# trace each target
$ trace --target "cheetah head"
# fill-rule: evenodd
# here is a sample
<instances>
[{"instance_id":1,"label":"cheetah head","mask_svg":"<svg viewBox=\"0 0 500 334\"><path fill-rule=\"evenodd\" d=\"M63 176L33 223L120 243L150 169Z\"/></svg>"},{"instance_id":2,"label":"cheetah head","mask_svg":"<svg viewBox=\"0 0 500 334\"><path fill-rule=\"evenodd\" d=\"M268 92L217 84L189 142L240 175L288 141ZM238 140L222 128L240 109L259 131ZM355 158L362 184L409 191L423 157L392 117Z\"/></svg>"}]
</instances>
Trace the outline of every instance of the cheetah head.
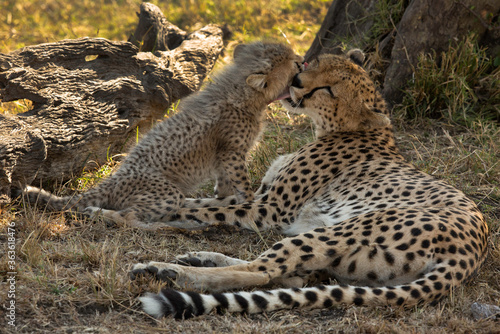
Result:
<instances>
[{"instance_id":1,"label":"cheetah head","mask_svg":"<svg viewBox=\"0 0 500 334\"><path fill-rule=\"evenodd\" d=\"M289 96L289 87L295 75L301 72L303 67L303 57L295 54L289 46L280 43L258 42L248 44L242 44L237 46L234 51L234 62L239 71L246 74L246 84L252 89L263 94L267 101L275 101Z\"/></svg>"},{"instance_id":2,"label":"cheetah head","mask_svg":"<svg viewBox=\"0 0 500 334\"><path fill-rule=\"evenodd\" d=\"M349 51L345 56L327 54L321 55L310 63L305 71L299 73L293 78L290 89L290 97L281 102L290 112L302 113L311 117L316 126L316 130L319 135L334 131L362 131L380 127L384 127L390 124L389 114L384 100L376 89L375 85L361 65L364 60L364 54L358 49Z\"/></svg>"}]
</instances>

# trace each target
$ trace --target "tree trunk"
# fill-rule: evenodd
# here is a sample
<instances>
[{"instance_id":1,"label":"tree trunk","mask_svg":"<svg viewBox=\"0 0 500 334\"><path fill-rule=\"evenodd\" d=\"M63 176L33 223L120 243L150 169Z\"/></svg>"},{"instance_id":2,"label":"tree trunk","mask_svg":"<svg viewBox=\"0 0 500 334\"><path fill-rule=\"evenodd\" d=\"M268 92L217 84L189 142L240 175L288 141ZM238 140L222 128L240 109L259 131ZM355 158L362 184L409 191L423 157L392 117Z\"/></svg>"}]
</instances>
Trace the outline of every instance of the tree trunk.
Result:
<instances>
[{"instance_id":1,"label":"tree trunk","mask_svg":"<svg viewBox=\"0 0 500 334\"><path fill-rule=\"evenodd\" d=\"M320 28L311 46L304 57L307 62L315 58L322 53L329 53L338 54L342 53L342 44L345 43L359 48L363 48L366 37L373 25L373 19L371 18L376 9L377 0L334 0L330 7Z\"/></svg>"},{"instance_id":2,"label":"tree trunk","mask_svg":"<svg viewBox=\"0 0 500 334\"><path fill-rule=\"evenodd\" d=\"M389 64L382 76L383 88L383 94L390 104L400 103L402 96L402 90L412 76L420 54L434 51L438 54L448 49L450 42L459 42L471 32L475 32L479 39L492 45L498 44L498 28L494 29L486 22L499 15L500 11L500 1L493 0L412 0L406 8L400 22L394 22L396 28L391 33L378 37L379 42L378 51L385 61ZM373 21L370 17L377 14L377 4L383 0L334 0L316 37L306 55L306 61L322 53L327 52L338 53L343 43L351 47L368 48L366 37L373 25Z\"/></svg>"},{"instance_id":3,"label":"tree trunk","mask_svg":"<svg viewBox=\"0 0 500 334\"><path fill-rule=\"evenodd\" d=\"M129 146L135 144L137 131L144 132L162 118L172 103L198 89L206 76L212 68L223 47L223 32L218 26L210 25L190 34L168 23L156 6L143 3L141 7L140 22L134 36L143 39L142 49L156 48L155 52L139 52L139 48L128 42L115 42L100 38L83 38L27 47L7 54L0 54L0 97L3 102L26 99L33 101L33 110L14 116L0 115L0 201L8 201L11 185L15 185L42 181L67 179L81 172L89 161L104 163L109 155L121 152ZM145 20L156 16L156 20ZM152 40L160 41L152 45Z\"/></svg>"},{"instance_id":4,"label":"tree trunk","mask_svg":"<svg viewBox=\"0 0 500 334\"><path fill-rule=\"evenodd\" d=\"M493 13L497 15L500 11L500 2L496 0L420 0L411 2L398 25L394 46L391 55L391 61L385 77L383 94L392 104L401 102L402 94L402 89L413 74L420 54L435 51L437 55L448 49L450 42L460 41L471 32L475 32L480 39L487 33L487 27L477 18L483 13Z\"/></svg>"}]
</instances>

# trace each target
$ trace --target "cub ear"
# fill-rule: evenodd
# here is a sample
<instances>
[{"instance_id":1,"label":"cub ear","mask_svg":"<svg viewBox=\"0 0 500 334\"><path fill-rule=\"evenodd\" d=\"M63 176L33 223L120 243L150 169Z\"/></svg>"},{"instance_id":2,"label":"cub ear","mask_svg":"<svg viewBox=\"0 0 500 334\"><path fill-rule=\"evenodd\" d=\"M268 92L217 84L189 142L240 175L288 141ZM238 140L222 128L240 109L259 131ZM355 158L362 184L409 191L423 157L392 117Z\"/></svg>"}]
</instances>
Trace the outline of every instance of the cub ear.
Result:
<instances>
[{"instance_id":1,"label":"cub ear","mask_svg":"<svg viewBox=\"0 0 500 334\"><path fill-rule=\"evenodd\" d=\"M363 63L365 59L365 56L363 52L359 49L351 49L347 54L347 55L353 63L354 63L360 66L363 66Z\"/></svg>"},{"instance_id":2,"label":"cub ear","mask_svg":"<svg viewBox=\"0 0 500 334\"><path fill-rule=\"evenodd\" d=\"M244 50L247 46L244 44L240 44L236 46L233 52L233 57L234 59L238 58L242 53L243 55Z\"/></svg>"},{"instance_id":3,"label":"cub ear","mask_svg":"<svg viewBox=\"0 0 500 334\"><path fill-rule=\"evenodd\" d=\"M249 86L261 92L266 88L267 88L267 76L264 74L252 74L247 77L246 82Z\"/></svg>"}]
</instances>

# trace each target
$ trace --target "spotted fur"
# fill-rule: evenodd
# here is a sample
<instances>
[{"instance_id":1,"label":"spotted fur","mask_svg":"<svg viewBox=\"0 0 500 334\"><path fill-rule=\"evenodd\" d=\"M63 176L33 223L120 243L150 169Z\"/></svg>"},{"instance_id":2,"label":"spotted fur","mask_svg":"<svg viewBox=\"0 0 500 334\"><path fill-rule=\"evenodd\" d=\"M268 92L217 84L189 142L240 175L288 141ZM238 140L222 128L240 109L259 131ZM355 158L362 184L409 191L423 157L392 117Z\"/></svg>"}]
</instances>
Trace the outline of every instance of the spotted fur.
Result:
<instances>
[{"instance_id":1,"label":"spotted fur","mask_svg":"<svg viewBox=\"0 0 500 334\"><path fill-rule=\"evenodd\" d=\"M130 153L117 172L84 194L70 197L58 197L33 187L27 187L24 192L31 200L47 203L52 210L72 209L135 226L147 227L148 222L165 219L185 203L185 195L208 178L215 177L217 181L216 190L219 196L224 197L234 194L237 202L251 200L253 196L248 179L245 158L261 131L267 104L286 90L294 75L300 71L303 58L297 55L287 46L280 44L257 42L252 44L237 46L234 52L234 62L213 78L202 91L193 94L180 102L177 114L160 123L150 131Z\"/></svg>"},{"instance_id":2,"label":"spotted fur","mask_svg":"<svg viewBox=\"0 0 500 334\"><path fill-rule=\"evenodd\" d=\"M210 253L188 255L179 263L161 263L135 264L131 276L147 273L174 280L182 288L212 292L207 294L166 289L158 294L147 294L141 298L145 311L157 317L168 315L183 318L223 310L252 313L300 307L321 308L336 305L383 305L410 307L419 303L436 301L467 280L478 270L486 257L488 228L476 205L461 192L446 183L417 170L398 153L385 104L366 72L348 57L323 55L292 80L291 97L284 105L290 110L305 113L314 120L318 139L291 155L278 159L278 166L273 166L260 193L254 200L235 205L225 202L225 207L181 209L178 219L192 227L214 224L227 224L249 229L276 229L291 236L282 240L251 262L238 262ZM224 290L260 287L271 283L282 285L281 289L249 292L223 292ZM180 264L185 261L203 266L210 263L211 267L187 267ZM325 278L337 280L338 284L321 285Z\"/></svg>"}]
</instances>

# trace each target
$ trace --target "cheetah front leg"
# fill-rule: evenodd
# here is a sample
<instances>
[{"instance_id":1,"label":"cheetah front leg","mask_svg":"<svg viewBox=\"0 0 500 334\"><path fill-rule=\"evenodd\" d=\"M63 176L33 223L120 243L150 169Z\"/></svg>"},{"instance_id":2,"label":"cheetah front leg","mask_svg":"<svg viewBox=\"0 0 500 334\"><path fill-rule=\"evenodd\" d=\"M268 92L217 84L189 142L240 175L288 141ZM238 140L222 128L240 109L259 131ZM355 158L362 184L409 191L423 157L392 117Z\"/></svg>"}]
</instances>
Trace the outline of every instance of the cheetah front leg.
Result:
<instances>
[{"instance_id":1,"label":"cheetah front leg","mask_svg":"<svg viewBox=\"0 0 500 334\"><path fill-rule=\"evenodd\" d=\"M235 194L235 189L233 188L233 184L231 180L225 172L221 172L218 176L214 187L214 194L217 200L218 199L223 199L232 196L238 201L238 199Z\"/></svg>"},{"instance_id":2,"label":"cheetah front leg","mask_svg":"<svg viewBox=\"0 0 500 334\"><path fill-rule=\"evenodd\" d=\"M229 289L233 289L251 286L261 286L269 283L270 277L267 273L250 271L247 264L238 265L226 267L188 267L177 264L158 262L150 262L146 264L139 263L133 266L130 276L133 279L139 276L147 273L152 274L158 279L164 281L173 281L178 288L217 292Z\"/></svg>"},{"instance_id":3,"label":"cheetah front leg","mask_svg":"<svg viewBox=\"0 0 500 334\"><path fill-rule=\"evenodd\" d=\"M286 238L275 244L254 261L222 267L188 267L177 264L156 262L151 262L147 264L137 264L132 267L131 278L147 273L152 273L157 279L174 281L178 288L186 288L216 292L231 289L261 286L273 283L282 285L286 287L302 287L305 281L310 279L312 274L322 271L333 262L332 253L319 247L318 251L306 244L312 238L316 238L319 233L311 232L291 238Z\"/></svg>"},{"instance_id":4,"label":"cheetah front leg","mask_svg":"<svg viewBox=\"0 0 500 334\"><path fill-rule=\"evenodd\" d=\"M265 196L276 178L280 175L280 170L284 167L286 167L293 154L285 154L277 157L270 166L263 178L260 186L254 195L254 200L259 200ZM184 204L183 209L210 208L208 207L217 208L230 206L238 204L238 198L234 195L220 198L202 198L196 199L186 198ZM201 228L200 221L188 223L190 222L176 222L160 224L161 225L168 225L180 228ZM254 224L250 224L252 230L256 230ZM186 214L182 216L189 215L189 213L185 210L181 210Z\"/></svg>"},{"instance_id":5,"label":"cheetah front leg","mask_svg":"<svg viewBox=\"0 0 500 334\"><path fill-rule=\"evenodd\" d=\"M186 208L196 208L219 207L225 207L239 203L238 198L234 195L222 197L220 191L215 191L218 192L218 198L186 198L183 207ZM277 165L273 164L266 173L261 182L261 184L257 191L253 195L255 199L259 199L263 197L267 192L269 190L270 186L278 174L277 173L282 164ZM287 158L288 156L289 155L282 156L275 160L280 159L280 161L285 160L279 158ZM219 181L216 186L216 188L218 187Z\"/></svg>"},{"instance_id":6,"label":"cheetah front leg","mask_svg":"<svg viewBox=\"0 0 500 334\"><path fill-rule=\"evenodd\" d=\"M226 197L222 198L196 198L198 199L191 198L187 198L184 203L183 208L187 208L220 207L225 207L237 204L238 201L235 195Z\"/></svg>"},{"instance_id":7,"label":"cheetah front leg","mask_svg":"<svg viewBox=\"0 0 500 334\"><path fill-rule=\"evenodd\" d=\"M156 228L167 227L171 227L183 229L201 229L209 226L221 224L232 225L241 228L256 231L266 230L275 228L279 230L288 223L280 221L281 217L278 217L277 213L276 206L263 200L268 195L268 191L276 178L280 175L281 170L285 168L293 155L289 154L277 157L266 173L258 190L254 195L254 200L239 204L235 195L223 198L186 199L183 207L179 209L175 215L173 215L170 221L162 221L154 223Z\"/></svg>"}]
</instances>

